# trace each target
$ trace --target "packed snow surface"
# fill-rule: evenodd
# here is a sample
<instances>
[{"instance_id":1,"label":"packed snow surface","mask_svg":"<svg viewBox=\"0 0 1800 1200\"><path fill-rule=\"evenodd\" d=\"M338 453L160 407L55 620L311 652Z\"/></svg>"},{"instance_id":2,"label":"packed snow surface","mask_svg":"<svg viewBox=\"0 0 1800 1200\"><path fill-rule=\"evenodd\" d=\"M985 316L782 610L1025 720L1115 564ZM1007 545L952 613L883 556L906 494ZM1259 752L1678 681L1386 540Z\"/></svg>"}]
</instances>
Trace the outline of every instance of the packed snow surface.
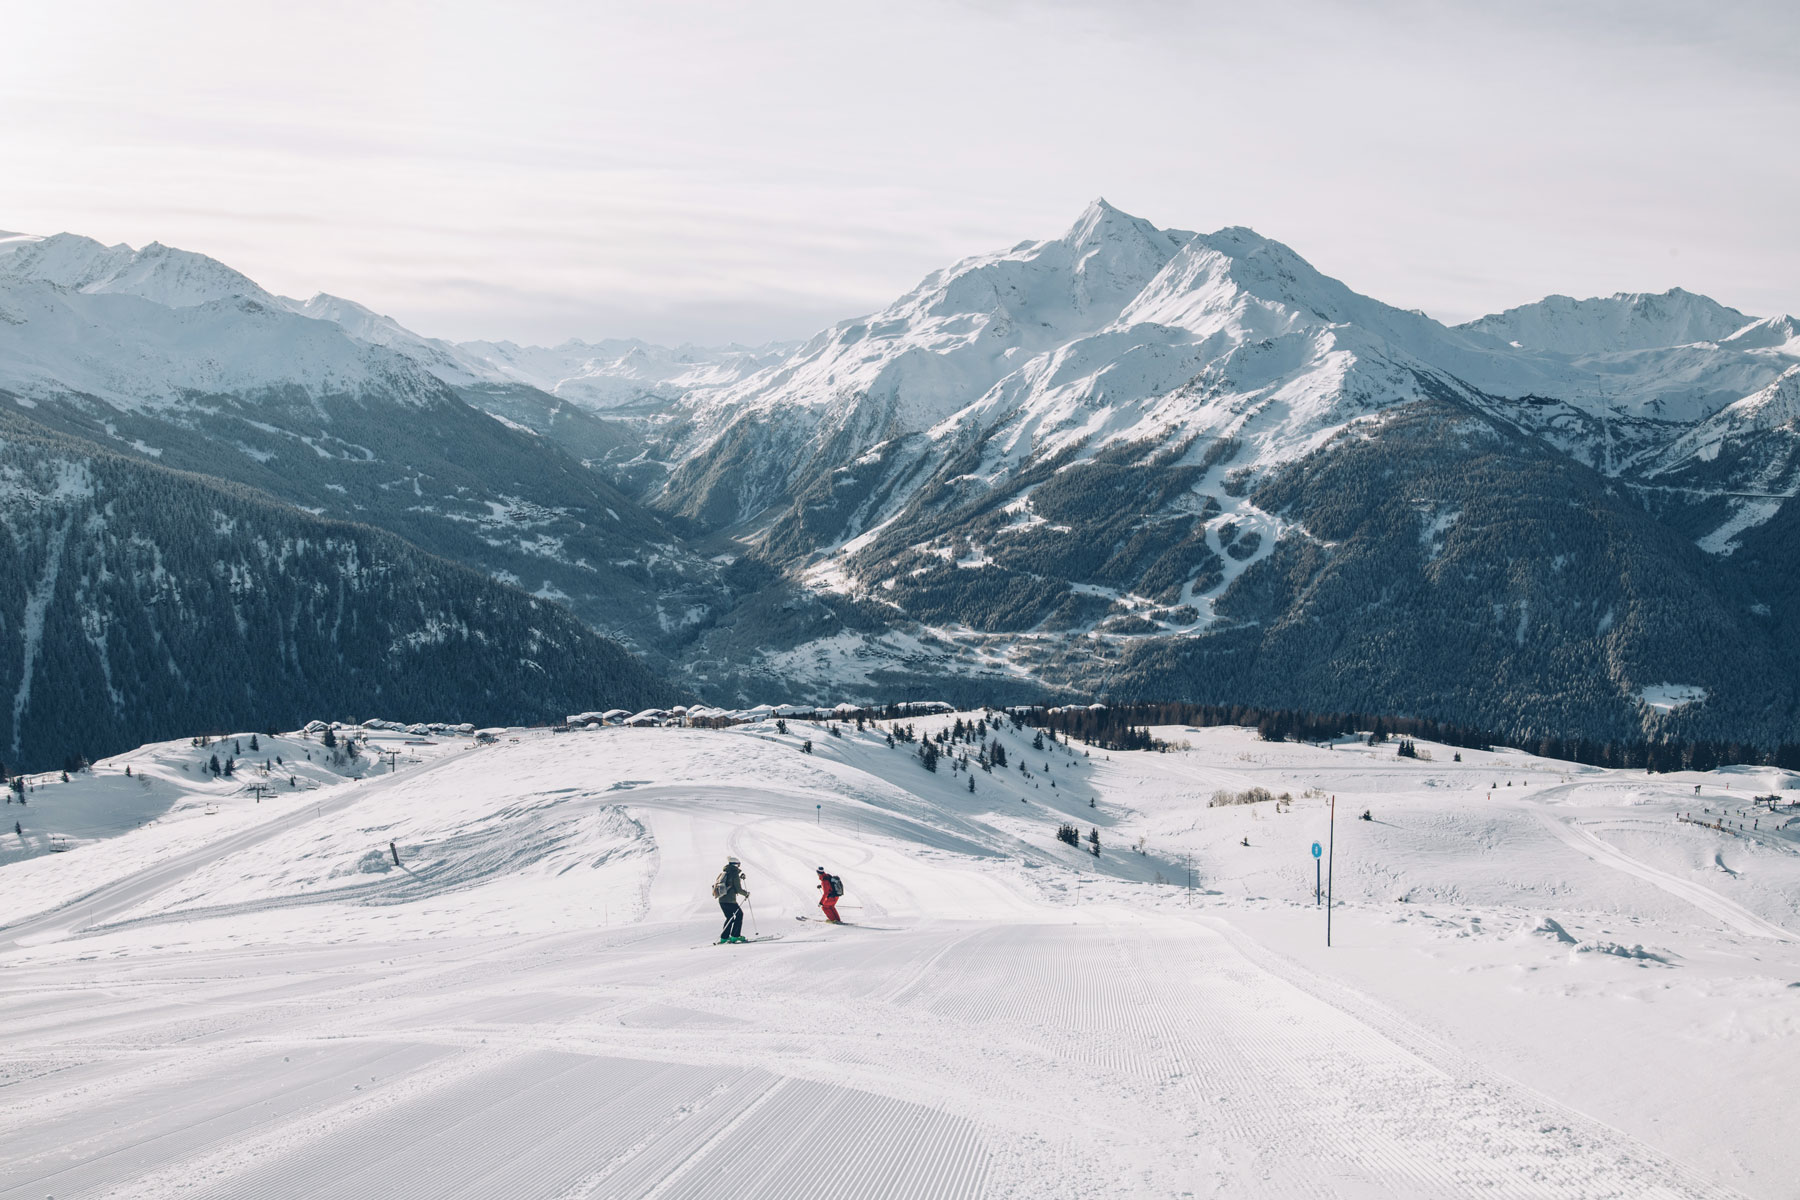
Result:
<instances>
[{"instance_id":1,"label":"packed snow surface","mask_svg":"<svg viewBox=\"0 0 1800 1200\"><path fill-rule=\"evenodd\" d=\"M149 746L70 777L33 777L0 879L0 1000L8 1035L0 1076L0 1196L381 1197L1791 1196L1800 1161L1789 1127L1800 1054L1800 832L1792 778L1762 769L1657 777L1421 743L1420 760L1396 758L1393 746L1269 744L1244 730L1160 728L1168 753L1069 748L1003 724L1007 767L984 771L972 743L950 743L933 773L908 740L988 714L924 714L881 728L774 719L723 731L605 725L571 731L353 730L361 755L325 750L322 733ZM719 947L712 878L729 854L743 859L758 944ZM817 922L817 866L844 878L846 927ZM1315 896L1314 841L1329 847L1332 947ZM207 758L243 742L233 778L211 775ZM1256 787L1273 799L1212 807L1213 794ZM1054 836L1063 821L1084 835L1079 850Z\"/></svg>"}]
</instances>

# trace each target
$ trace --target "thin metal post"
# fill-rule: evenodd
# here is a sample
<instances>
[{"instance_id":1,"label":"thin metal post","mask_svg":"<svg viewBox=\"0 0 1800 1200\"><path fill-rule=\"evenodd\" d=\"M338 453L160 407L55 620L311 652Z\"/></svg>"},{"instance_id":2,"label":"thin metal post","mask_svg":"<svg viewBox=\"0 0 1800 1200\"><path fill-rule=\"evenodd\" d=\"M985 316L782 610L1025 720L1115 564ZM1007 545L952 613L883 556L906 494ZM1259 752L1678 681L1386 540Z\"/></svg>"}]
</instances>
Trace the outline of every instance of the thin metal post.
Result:
<instances>
[{"instance_id":1,"label":"thin metal post","mask_svg":"<svg viewBox=\"0 0 1800 1200\"><path fill-rule=\"evenodd\" d=\"M1328 837L1328 857L1330 861L1328 865L1326 906L1327 916L1327 947L1331 946L1332 879L1334 874L1335 854L1335 794L1331 799L1330 827Z\"/></svg>"}]
</instances>

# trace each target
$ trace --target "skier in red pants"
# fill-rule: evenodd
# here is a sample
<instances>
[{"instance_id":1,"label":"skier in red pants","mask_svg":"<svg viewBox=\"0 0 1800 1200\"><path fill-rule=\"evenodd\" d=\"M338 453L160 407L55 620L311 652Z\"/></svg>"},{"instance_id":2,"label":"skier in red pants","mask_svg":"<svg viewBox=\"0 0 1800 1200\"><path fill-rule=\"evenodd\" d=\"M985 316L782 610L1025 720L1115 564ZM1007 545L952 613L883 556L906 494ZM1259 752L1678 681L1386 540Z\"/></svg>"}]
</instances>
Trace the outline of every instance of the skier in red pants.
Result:
<instances>
[{"instance_id":1,"label":"skier in red pants","mask_svg":"<svg viewBox=\"0 0 1800 1200\"><path fill-rule=\"evenodd\" d=\"M816 868L821 892L820 906L827 921L831 923L842 923L836 910L837 899L843 895L842 882L837 876L830 874L822 866Z\"/></svg>"}]
</instances>

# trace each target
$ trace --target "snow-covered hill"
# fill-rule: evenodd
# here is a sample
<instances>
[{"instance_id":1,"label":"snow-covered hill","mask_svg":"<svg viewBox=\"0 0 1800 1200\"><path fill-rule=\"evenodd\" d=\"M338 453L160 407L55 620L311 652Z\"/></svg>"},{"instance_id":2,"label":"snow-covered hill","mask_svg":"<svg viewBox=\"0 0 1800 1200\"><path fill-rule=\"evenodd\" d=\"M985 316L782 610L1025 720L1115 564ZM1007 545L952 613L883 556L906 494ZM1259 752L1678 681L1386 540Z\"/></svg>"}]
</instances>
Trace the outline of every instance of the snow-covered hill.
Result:
<instances>
[{"instance_id":1,"label":"snow-covered hill","mask_svg":"<svg viewBox=\"0 0 1800 1200\"><path fill-rule=\"evenodd\" d=\"M304 798L320 802L347 781L380 778L393 764L376 752L398 751L401 760L421 761L420 737L444 747L465 743L474 726L419 726L416 734L403 737L334 723L334 746L322 745L323 728L284 734L251 731L147 744L72 771L21 772L14 777L18 792L6 799L10 837L0 837L0 866L80 849L97 851L91 858L126 852L129 870L151 865L162 857L200 846L220 833L255 828L275 810L261 807ZM42 882L35 891L34 902L50 909L82 895L93 883L76 870ZM152 825L157 833L126 842L114 839ZM355 753L346 753L345 741L355 744Z\"/></svg>"},{"instance_id":2,"label":"snow-covered hill","mask_svg":"<svg viewBox=\"0 0 1800 1200\"><path fill-rule=\"evenodd\" d=\"M341 782L318 765L322 735L282 734L238 761L254 780L272 752L301 774L261 797L202 773L209 756L249 736L152 746L96 764L93 775L35 781L21 821L40 842L60 820L92 821L89 793L126 796L131 815L68 850L1 865L0 1000L13 1046L0 1092L1 1187L22 1195L196 1195L964 1197L1512 1195L1782 1197L1800 1165L1783 1122L1800 1041L1787 986L1800 966L1797 831L1750 796L1799 797L1792 779L1758 770L1666 777L1607 772L1498 749L1395 758L1392 746L1269 744L1247 730L1162 728L1167 754L1044 743L990 711L871 725L500 732L487 746L450 733L363 732L365 767ZM754 931L782 940L722 948L709 884L728 853L744 860ZM842 876L848 927L816 923L816 867ZM1315 894L1314 841L1329 849L1332 948ZM925 769L908 734L947 735L937 771ZM137 798L162 789L181 796L149 812ZM1056 839L1064 822L1083 832L1080 849ZM1258 787L1268 799L1213 807ZM978 765L997 742L1009 765Z\"/></svg>"}]
</instances>

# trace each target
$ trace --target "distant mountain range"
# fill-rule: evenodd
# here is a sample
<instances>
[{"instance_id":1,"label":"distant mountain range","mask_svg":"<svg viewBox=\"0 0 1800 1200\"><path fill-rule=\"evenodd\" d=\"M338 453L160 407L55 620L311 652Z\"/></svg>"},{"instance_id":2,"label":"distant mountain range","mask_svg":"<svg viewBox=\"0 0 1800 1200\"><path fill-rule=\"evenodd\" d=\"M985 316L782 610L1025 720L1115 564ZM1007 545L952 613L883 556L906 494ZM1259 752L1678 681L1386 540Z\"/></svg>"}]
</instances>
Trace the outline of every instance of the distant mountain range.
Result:
<instances>
[{"instance_id":1,"label":"distant mountain range","mask_svg":"<svg viewBox=\"0 0 1800 1200\"><path fill-rule=\"evenodd\" d=\"M0 397L17 420L130 458L231 480L323 518L361 521L559 604L706 700L882 699L925 690L959 699L1106 694L1428 715L1514 733L1628 738L1665 733L1770 742L1800 735L1792 677L1800 658L1793 505L1800 415L1800 333L1791 317L1757 319L1690 292L1545 300L1454 327L1357 295L1280 244L1238 227L1207 235L1158 228L1100 201L1061 238L1021 244L938 271L888 307L791 346L668 349L626 340L545 348L426 339L350 300L277 298L217 261L155 245L136 251L75 237L0 237Z\"/></svg>"}]
</instances>

